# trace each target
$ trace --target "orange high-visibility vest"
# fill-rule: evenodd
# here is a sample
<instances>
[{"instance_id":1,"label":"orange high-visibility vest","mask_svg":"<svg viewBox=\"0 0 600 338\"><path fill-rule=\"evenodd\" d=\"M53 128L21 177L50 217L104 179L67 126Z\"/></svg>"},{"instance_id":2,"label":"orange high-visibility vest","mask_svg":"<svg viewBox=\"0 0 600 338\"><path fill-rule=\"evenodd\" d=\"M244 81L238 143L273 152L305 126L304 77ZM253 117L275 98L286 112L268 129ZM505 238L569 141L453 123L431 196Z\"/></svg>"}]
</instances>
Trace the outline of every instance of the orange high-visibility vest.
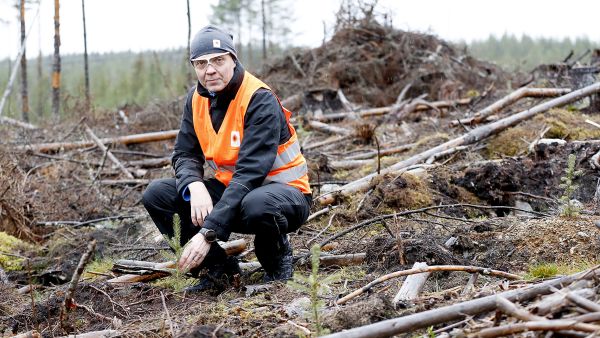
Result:
<instances>
[{"instance_id":1,"label":"orange high-visibility vest","mask_svg":"<svg viewBox=\"0 0 600 338\"><path fill-rule=\"evenodd\" d=\"M194 128L207 163L215 172L215 176L219 181L228 186L232 178L238 157L239 149L243 139L244 125L244 117L249 103L254 93L261 88L270 89L267 85L246 71L242 83L235 97L230 103L219 131L215 133L209 113L209 99L201 96L195 91L192 100L192 107ZM291 137L287 142L278 146L277 155L270 171L264 181L263 185L272 182L280 182L297 188L306 195L311 193L308 177L308 173L306 161L301 152L298 138L294 128L290 122L291 112L279 104L284 112Z\"/></svg>"}]
</instances>

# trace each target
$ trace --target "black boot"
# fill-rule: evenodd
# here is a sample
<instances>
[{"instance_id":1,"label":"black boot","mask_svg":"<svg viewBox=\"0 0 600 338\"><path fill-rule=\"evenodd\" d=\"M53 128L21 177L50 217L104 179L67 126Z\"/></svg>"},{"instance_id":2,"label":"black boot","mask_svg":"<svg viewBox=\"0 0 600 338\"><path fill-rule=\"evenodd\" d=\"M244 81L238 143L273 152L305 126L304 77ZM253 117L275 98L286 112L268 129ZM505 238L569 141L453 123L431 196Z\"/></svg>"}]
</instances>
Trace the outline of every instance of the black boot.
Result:
<instances>
[{"instance_id":1,"label":"black boot","mask_svg":"<svg viewBox=\"0 0 600 338\"><path fill-rule=\"evenodd\" d=\"M291 279L293 274L293 250L287 235L282 235L279 241L275 243L276 247L273 247L273 243L269 243L271 247L262 247L269 244L259 243L255 243L255 250L257 257L261 263L265 272L263 279L264 282L283 281ZM271 251L270 255L267 254Z\"/></svg>"}]
</instances>

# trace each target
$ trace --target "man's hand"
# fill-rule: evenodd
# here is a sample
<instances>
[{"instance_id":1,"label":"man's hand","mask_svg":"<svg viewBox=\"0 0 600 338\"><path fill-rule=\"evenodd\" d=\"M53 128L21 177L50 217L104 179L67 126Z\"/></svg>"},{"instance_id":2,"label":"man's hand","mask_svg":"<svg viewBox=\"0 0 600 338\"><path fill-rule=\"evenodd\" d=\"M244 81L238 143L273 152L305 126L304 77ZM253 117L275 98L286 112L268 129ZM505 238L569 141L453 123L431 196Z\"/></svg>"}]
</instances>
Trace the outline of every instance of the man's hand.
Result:
<instances>
[{"instance_id":1,"label":"man's hand","mask_svg":"<svg viewBox=\"0 0 600 338\"><path fill-rule=\"evenodd\" d=\"M202 226L205 218L209 215L213 208L212 200L203 182L198 181L189 184L188 187L190 194L191 219L193 224L197 226Z\"/></svg>"},{"instance_id":2,"label":"man's hand","mask_svg":"<svg viewBox=\"0 0 600 338\"><path fill-rule=\"evenodd\" d=\"M206 256L210 248L211 244L205 240L204 235L198 233L191 239L185 247L181 256L179 260L178 265L179 269L183 271L187 271L192 268L196 267L202 263Z\"/></svg>"}]
</instances>

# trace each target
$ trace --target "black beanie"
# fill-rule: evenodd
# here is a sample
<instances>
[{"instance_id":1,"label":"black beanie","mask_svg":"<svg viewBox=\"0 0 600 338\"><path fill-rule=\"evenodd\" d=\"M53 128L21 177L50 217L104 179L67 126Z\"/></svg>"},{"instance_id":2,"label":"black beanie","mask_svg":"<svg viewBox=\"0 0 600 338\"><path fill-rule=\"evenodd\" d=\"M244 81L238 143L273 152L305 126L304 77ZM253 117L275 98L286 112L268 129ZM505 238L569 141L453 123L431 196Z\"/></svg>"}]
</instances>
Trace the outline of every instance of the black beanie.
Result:
<instances>
[{"instance_id":1,"label":"black beanie","mask_svg":"<svg viewBox=\"0 0 600 338\"><path fill-rule=\"evenodd\" d=\"M190 61L194 60L203 55L217 53L229 52L237 59L236 51L233 42L233 35L218 27L213 25L208 25L201 29L194 37L190 46Z\"/></svg>"}]
</instances>

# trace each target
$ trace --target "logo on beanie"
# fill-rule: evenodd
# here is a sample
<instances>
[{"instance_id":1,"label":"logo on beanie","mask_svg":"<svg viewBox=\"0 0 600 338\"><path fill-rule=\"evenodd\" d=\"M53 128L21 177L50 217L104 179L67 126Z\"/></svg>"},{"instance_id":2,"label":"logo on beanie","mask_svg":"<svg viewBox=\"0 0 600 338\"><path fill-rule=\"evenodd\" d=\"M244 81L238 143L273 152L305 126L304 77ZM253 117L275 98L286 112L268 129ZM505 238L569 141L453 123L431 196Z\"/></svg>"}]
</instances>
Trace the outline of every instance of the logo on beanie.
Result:
<instances>
[{"instance_id":1,"label":"logo on beanie","mask_svg":"<svg viewBox=\"0 0 600 338\"><path fill-rule=\"evenodd\" d=\"M220 48L221 46L221 41L217 39L213 39L213 47L216 48Z\"/></svg>"},{"instance_id":2,"label":"logo on beanie","mask_svg":"<svg viewBox=\"0 0 600 338\"><path fill-rule=\"evenodd\" d=\"M232 148L239 148L241 143L240 132L238 131L232 131L231 133L230 140L230 144Z\"/></svg>"}]
</instances>

